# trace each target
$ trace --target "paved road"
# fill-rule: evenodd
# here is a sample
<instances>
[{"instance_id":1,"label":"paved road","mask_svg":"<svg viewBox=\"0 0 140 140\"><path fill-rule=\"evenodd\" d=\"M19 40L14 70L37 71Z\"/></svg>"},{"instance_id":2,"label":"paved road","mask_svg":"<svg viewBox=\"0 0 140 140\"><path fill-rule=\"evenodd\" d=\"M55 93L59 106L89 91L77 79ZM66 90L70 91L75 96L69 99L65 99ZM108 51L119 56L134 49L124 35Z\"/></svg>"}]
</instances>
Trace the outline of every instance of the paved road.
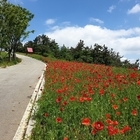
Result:
<instances>
[{"instance_id":1,"label":"paved road","mask_svg":"<svg viewBox=\"0 0 140 140\"><path fill-rule=\"evenodd\" d=\"M38 79L41 75L43 71L45 66L44 63L43 63L39 61L25 56L19 55L18 55L22 60L22 62L16 65L5 68L0 68L0 140L12 140L15 134L19 124L21 120L25 110L29 102L31 96L38 81Z\"/></svg>"}]
</instances>

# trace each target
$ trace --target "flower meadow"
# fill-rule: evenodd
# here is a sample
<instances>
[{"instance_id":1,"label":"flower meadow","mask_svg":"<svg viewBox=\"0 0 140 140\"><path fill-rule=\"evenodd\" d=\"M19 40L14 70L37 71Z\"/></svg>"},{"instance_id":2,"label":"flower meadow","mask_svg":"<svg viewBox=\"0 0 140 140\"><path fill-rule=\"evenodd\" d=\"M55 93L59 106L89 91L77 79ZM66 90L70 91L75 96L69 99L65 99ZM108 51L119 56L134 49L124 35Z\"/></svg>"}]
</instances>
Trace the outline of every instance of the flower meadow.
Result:
<instances>
[{"instance_id":1,"label":"flower meadow","mask_svg":"<svg viewBox=\"0 0 140 140\"><path fill-rule=\"evenodd\" d=\"M100 140L140 140L140 75L139 70L135 69L130 69L116 68L102 65L90 64L74 62L71 62L56 60L49 62L46 68L45 77L45 88L42 93L42 95L38 102L38 106L36 111L33 117L36 122L32 132L31 140L35 140Z\"/></svg>"}]
</instances>

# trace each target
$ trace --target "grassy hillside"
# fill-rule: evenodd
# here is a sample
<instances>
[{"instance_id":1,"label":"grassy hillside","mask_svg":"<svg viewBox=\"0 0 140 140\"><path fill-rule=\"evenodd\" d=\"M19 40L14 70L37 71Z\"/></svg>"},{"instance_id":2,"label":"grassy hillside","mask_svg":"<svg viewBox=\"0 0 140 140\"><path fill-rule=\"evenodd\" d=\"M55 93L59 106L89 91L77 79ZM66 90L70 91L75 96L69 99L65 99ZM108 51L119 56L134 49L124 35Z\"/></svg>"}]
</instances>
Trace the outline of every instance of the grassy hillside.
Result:
<instances>
[{"instance_id":1,"label":"grassy hillside","mask_svg":"<svg viewBox=\"0 0 140 140\"><path fill-rule=\"evenodd\" d=\"M44 57L42 60L48 62L48 66L46 69L45 78L46 80L45 89L43 92L42 96L38 102L38 109L34 116L36 123L32 133L31 140L94 140L92 139L101 140L133 140L131 139L139 140L140 134L140 74L138 70L134 69L129 69L110 67L102 65L88 64L84 63L70 62L58 60L52 60Z\"/></svg>"}]
</instances>

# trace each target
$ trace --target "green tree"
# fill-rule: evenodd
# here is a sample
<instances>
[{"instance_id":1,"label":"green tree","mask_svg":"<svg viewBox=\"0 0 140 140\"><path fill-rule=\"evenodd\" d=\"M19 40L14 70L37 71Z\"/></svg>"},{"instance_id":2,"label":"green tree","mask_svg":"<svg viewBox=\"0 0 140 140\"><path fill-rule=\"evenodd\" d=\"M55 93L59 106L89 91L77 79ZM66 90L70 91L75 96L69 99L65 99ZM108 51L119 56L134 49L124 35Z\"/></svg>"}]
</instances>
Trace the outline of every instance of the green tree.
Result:
<instances>
[{"instance_id":1,"label":"green tree","mask_svg":"<svg viewBox=\"0 0 140 140\"><path fill-rule=\"evenodd\" d=\"M7 46L7 40L6 42L7 38L6 35L7 37L6 30L5 17L3 13L5 12L7 7L7 3L6 0L0 0L0 49L1 47L0 51L0 53L2 49L5 48L6 44Z\"/></svg>"},{"instance_id":2,"label":"green tree","mask_svg":"<svg viewBox=\"0 0 140 140\"><path fill-rule=\"evenodd\" d=\"M56 44L55 40L51 40L50 43L49 47L51 56L58 58L59 56L59 47L57 43Z\"/></svg>"},{"instance_id":3,"label":"green tree","mask_svg":"<svg viewBox=\"0 0 140 140\"><path fill-rule=\"evenodd\" d=\"M90 49L87 45L83 50L82 52L82 56L81 57L84 62L88 63L92 63L93 62L93 58L91 56L91 47Z\"/></svg>"},{"instance_id":4,"label":"green tree","mask_svg":"<svg viewBox=\"0 0 140 140\"><path fill-rule=\"evenodd\" d=\"M73 51L73 56L74 60L81 61L83 61L81 57L82 56L82 52L84 48L84 41L82 40L80 40L77 45L75 49L71 51Z\"/></svg>"},{"instance_id":5,"label":"green tree","mask_svg":"<svg viewBox=\"0 0 140 140\"><path fill-rule=\"evenodd\" d=\"M22 42L29 34L34 32L33 30L31 31L26 31L26 30L29 25L29 21L35 16L26 9L21 7L21 6L14 5L8 2L6 1L8 0L1 0L4 2L0 5L1 11L1 18L2 16L0 23L2 25L1 29L2 28L1 36L3 36L3 38L5 46L6 47L8 48L9 58L10 61L11 59L11 52L13 55L12 54L14 60L16 58L15 53L18 47L19 42Z\"/></svg>"},{"instance_id":6,"label":"green tree","mask_svg":"<svg viewBox=\"0 0 140 140\"><path fill-rule=\"evenodd\" d=\"M60 48L59 54L59 58L62 59L64 59L70 61L72 60L72 57L70 49L68 48L64 45Z\"/></svg>"},{"instance_id":7,"label":"green tree","mask_svg":"<svg viewBox=\"0 0 140 140\"><path fill-rule=\"evenodd\" d=\"M50 44L51 42L49 37L43 34L44 35L40 35L35 38L33 42L35 43L33 43L34 45L33 44L34 53L40 54L44 56L48 56L51 52L50 48Z\"/></svg>"}]
</instances>

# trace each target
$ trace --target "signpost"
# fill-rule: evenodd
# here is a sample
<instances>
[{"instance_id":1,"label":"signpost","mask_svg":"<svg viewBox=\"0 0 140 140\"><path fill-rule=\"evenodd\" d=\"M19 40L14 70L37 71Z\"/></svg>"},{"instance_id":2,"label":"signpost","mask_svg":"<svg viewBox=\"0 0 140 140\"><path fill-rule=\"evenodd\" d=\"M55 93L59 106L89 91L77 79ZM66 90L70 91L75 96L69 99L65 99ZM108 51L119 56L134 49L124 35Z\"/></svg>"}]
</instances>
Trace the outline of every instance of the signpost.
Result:
<instances>
[{"instance_id":1,"label":"signpost","mask_svg":"<svg viewBox=\"0 0 140 140\"><path fill-rule=\"evenodd\" d=\"M27 53L25 54L32 53L33 53L33 48L27 48Z\"/></svg>"}]
</instances>

